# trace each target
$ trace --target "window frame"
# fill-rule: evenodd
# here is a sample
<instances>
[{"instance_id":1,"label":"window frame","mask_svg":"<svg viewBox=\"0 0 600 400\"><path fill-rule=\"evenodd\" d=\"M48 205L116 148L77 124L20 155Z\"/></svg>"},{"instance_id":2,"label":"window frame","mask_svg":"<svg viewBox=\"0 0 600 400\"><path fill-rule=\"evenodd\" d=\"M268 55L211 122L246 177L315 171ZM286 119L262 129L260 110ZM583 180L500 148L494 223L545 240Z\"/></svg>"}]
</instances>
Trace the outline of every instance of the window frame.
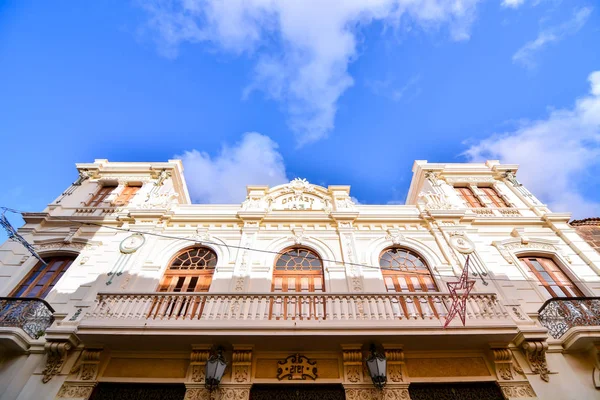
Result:
<instances>
[{"instance_id":1,"label":"window frame","mask_svg":"<svg viewBox=\"0 0 600 400\"><path fill-rule=\"evenodd\" d=\"M135 197L142 187L142 183L129 183L125 186L121 192L114 201L114 205L127 205ZM134 188L136 190L130 190Z\"/></svg>"},{"instance_id":2,"label":"window frame","mask_svg":"<svg viewBox=\"0 0 600 400\"><path fill-rule=\"evenodd\" d=\"M45 257L46 267L39 260L32 269L24 276L10 293L9 297L32 298L37 298L44 299L56 285L68 270L75 260L77 256L73 255L54 255L56 256ZM29 296L32 290L36 288L39 282L43 279L57 261L62 261L61 266L56 270L42 286L36 296ZM24 285L25 289L19 293ZM32 281L27 283L30 279Z\"/></svg>"},{"instance_id":3,"label":"window frame","mask_svg":"<svg viewBox=\"0 0 600 400\"><path fill-rule=\"evenodd\" d=\"M538 289L545 297L550 296L550 298L562 298L585 297L583 290L573 280L570 275L565 269L560 262L557 262L555 258L549 255L527 254L520 254L515 256L523 268L531 273L536 279L536 285ZM525 259L536 259L545 271L538 271L530 261ZM558 272L564 276L564 280L556 276L556 272L546 265L547 262L551 262ZM554 284L550 284L542 275L541 272L547 273L553 281ZM558 287L564 295L557 294L552 287ZM570 290L574 295L569 294ZM565 280L567 284L565 286Z\"/></svg>"},{"instance_id":4,"label":"window frame","mask_svg":"<svg viewBox=\"0 0 600 400\"><path fill-rule=\"evenodd\" d=\"M85 204L86 207L97 207L101 204L113 193L115 189L119 186L115 184L108 184L108 183L100 186L89 200Z\"/></svg>"},{"instance_id":5,"label":"window frame","mask_svg":"<svg viewBox=\"0 0 600 400\"><path fill-rule=\"evenodd\" d=\"M485 205L479 197L478 197L470 186L454 186L454 191L458 194L459 198L463 201L468 208L484 208ZM473 201L470 200L475 200Z\"/></svg>"},{"instance_id":6,"label":"window frame","mask_svg":"<svg viewBox=\"0 0 600 400\"><path fill-rule=\"evenodd\" d=\"M482 191L484 195L491 203L494 207L499 208L510 208L510 206L493 186L485 186L479 187L478 185L478 189Z\"/></svg>"}]
</instances>

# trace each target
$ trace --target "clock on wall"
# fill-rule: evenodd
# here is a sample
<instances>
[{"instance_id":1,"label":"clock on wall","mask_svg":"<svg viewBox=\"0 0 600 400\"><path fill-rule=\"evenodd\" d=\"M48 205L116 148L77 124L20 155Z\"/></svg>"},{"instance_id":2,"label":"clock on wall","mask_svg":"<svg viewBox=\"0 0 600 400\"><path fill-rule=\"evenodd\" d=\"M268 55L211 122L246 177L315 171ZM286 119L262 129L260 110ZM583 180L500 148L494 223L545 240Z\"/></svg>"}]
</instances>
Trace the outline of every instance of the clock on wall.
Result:
<instances>
[{"instance_id":1,"label":"clock on wall","mask_svg":"<svg viewBox=\"0 0 600 400\"><path fill-rule=\"evenodd\" d=\"M129 254L133 253L139 249L145 242L145 237L141 234L137 233L131 235L123 240L120 244L119 248L122 254Z\"/></svg>"}]
</instances>

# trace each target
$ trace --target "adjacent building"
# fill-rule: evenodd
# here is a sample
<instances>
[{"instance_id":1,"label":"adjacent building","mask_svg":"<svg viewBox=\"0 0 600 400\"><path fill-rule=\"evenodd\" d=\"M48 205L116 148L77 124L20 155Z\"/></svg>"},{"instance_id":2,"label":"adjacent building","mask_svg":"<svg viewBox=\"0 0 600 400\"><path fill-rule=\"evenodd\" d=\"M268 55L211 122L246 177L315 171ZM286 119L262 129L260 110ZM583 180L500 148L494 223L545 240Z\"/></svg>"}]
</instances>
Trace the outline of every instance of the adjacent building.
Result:
<instances>
[{"instance_id":1,"label":"adjacent building","mask_svg":"<svg viewBox=\"0 0 600 400\"><path fill-rule=\"evenodd\" d=\"M43 211L24 213L25 225L18 231L45 261L39 261L18 242L8 241L0 247L0 356L0 400L59 399L96 400L119 399L225 399L230 400L295 399L401 400L442 399L600 399L600 264L597 239L576 233L583 227L569 225L570 214L552 212L517 180L517 166L491 161L484 163L444 164L415 161L406 205L356 205L349 186L337 185L322 187L298 178L277 187L247 186L247 198L240 204L192 204L180 161L137 163L98 161L77 165L80 177ZM365 362L374 348L386 383L378 389ZM206 388L214 372L205 366L219 354L228 362L221 380Z\"/></svg>"}]
</instances>

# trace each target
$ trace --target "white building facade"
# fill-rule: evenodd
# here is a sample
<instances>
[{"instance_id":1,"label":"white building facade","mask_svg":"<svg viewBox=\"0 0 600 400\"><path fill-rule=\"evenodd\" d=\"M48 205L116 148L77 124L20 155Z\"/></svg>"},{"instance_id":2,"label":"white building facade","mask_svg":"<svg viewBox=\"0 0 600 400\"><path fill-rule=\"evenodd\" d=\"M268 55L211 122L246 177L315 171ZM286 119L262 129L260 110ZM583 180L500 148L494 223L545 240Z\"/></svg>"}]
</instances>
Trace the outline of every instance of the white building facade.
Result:
<instances>
[{"instance_id":1,"label":"white building facade","mask_svg":"<svg viewBox=\"0 0 600 400\"><path fill-rule=\"evenodd\" d=\"M552 212L516 180L517 166L493 162L443 165L416 160L406 205L363 205L353 202L349 186L319 187L299 178L277 187L249 186L243 204L191 204L180 161L157 163L96 162L76 165L81 177L42 212L23 214L25 225L18 231L46 262L42 264L19 243L7 240L0 248L0 400L57 399L255 399L481 399L600 399L600 256L569 224L570 214ZM453 300L447 283L458 282L468 257L473 288L465 298L464 326L459 314L446 324ZM210 392L205 386L205 364L220 347L228 364L218 388ZM375 388L365 362L372 344L386 358L385 388Z\"/></svg>"}]
</instances>

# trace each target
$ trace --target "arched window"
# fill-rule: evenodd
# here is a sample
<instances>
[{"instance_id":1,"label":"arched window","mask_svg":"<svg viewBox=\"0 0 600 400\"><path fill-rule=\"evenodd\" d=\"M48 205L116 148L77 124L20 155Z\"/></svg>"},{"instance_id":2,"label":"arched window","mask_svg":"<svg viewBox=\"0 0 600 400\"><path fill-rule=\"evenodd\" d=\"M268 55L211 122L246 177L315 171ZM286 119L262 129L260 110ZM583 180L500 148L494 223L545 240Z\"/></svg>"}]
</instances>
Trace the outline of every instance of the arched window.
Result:
<instances>
[{"instance_id":1,"label":"arched window","mask_svg":"<svg viewBox=\"0 0 600 400\"><path fill-rule=\"evenodd\" d=\"M311 250L301 247L295 247L285 251L276 259L273 273L272 292L279 293L320 293L325 292L322 261L319 256ZM325 308L324 299L319 296L282 296L271 300L269 319L325 319Z\"/></svg>"},{"instance_id":2,"label":"arched window","mask_svg":"<svg viewBox=\"0 0 600 400\"><path fill-rule=\"evenodd\" d=\"M45 258L46 264L39 262L35 266L10 295L14 297L44 298L52 289L72 263L76 257L73 256L57 256Z\"/></svg>"},{"instance_id":3,"label":"arched window","mask_svg":"<svg viewBox=\"0 0 600 400\"><path fill-rule=\"evenodd\" d=\"M217 257L214 251L208 248L202 247L195 247L181 252L172 260L161 281L158 292L206 292L209 290L213 275L217 262Z\"/></svg>"},{"instance_id":4,"label":"arched window","mask_svg":"<svg viewBox=\"0 0 600 400\"><path fill-rule=\"evenodd\" d=\"M419 255L409 250L402 248L393 247L385 250L381 253L379 261L386 287L388 292L422 292L437 291L437 287L425 262Z\"/></svg>"},{"instance_id":5,"label":"arched window","mask_svg":"<svg viewBox=\"0 0 600 400\"><path fill-rule=\"evenodd\" d=\"M551 297L576 297L583 296L582 292L574 284L562 271L558 265L550 258L531 256L518 257L523 266L529 269L536 277L542 290Z\"/></svg>"},{"instance_id":6,"label":"arched window","mask_svg":"<svg viewBox=\"0 0 600 400\"><path fill-rule=\"evenodd\" d=\"M321 260L315 252L306 248L297 247L287 250L278 257L275 263L272 288L272 292L324 292L323 277L323 268Z\"/></svg>"}]
</instances>

